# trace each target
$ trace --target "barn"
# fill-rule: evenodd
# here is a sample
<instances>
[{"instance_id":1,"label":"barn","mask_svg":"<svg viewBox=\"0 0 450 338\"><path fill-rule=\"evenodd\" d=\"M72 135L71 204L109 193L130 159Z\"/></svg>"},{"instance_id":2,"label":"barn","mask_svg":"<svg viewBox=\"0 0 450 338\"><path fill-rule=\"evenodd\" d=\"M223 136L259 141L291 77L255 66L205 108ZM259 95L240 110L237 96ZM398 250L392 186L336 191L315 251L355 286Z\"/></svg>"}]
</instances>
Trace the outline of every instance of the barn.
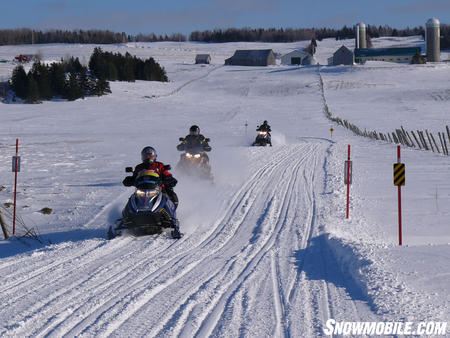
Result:
<instances>
[{"instance_id":1,"label":"barn","mask_svg":"<svg viewBox=\"0 0 450 338\"><path fill-rule=\"evenodd\" d=\"M306 58L309 54L306 52L302 50L295 50L286 54L281 57L281 64L286 65L300 65L302 64L302 60Z\"/></svg>"},{"instance_id":2,"label":"barn","mask_svg":"<svg viewBox=\"0 0 450 338\"><path fill-rule=\"evenodd\" d=\"M225 60L225 65L232 65L253 66L261 66L276 65L276 58L274 53L272 49L266 49L264 50L236 50L232 57Z\"/></svg>"},{"instance_id":3,"label":"barn","mask_svg":"<svg viewBox=\"0 0 450 338\"><path fill-rule=\"evenodd\" d=\"M351 50L344 46L342 46L334 53L332 58L330 58L330 65L353 65L354 63L354 54Z\"/></svg>"},{"instance_id":4,"label":"barn","mask_svg":"<svg viewBox=\"0 0 450 338\"><path fill-rule=\"evenodd\" d=\"M195 59L195 63L198 64L210 64L211 60L211 56L208 54L197 54Z\"/></svg>"},{"instance_id":5,"label":"barn","mask_svg":"<svg viewBox=\"0 0 450 338\"><path fill-rule=\"evenodd\" d=\"M358 63L363 63L367 61L382 61L400 63L410 63L415 55L420 53L421 50L420 47L395 47L393 48L383 48L361 49L355 49L355 61Z\"/></svg>"}]
</instances>

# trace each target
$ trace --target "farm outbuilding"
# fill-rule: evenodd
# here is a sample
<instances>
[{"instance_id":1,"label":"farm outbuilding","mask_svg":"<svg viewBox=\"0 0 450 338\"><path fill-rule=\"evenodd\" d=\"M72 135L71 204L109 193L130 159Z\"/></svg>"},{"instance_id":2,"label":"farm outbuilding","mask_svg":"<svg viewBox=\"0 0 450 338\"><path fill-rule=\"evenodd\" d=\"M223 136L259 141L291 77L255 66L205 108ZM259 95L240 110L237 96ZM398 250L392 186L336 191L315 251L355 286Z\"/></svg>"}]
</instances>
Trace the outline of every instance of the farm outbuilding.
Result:
<instances>
[{"instance_id":1,"label":"farm outbuilding","mask_svg":"<svg viewBox=\"0 0 450 338\"><path fill-rule=\"evenodd\" d=\"M412 59L416 54L420 54L421 51L420 47L395 47L391 48L383 48L361 49L355 49L355 62L359 63L363 63L367 61L382 61L400 63L411 63Z\"/></svg>"},{"instance_id":2,"label":"farm outbuilding","mask_svg":"<svg viewBox=\"0 0 450 338\"><path fill-rule=\"evenodd\" d=\"M309 53L306 52L302 50L295 50L286 54L281 57L281 64L286 65L300 65L302 64L302 60L309 56Z\"/></svg>"},{"instance_id":3,"label":"farm outbuilding","mask_svg":"<svg viewBox=\"0 0 450 338\"><path fill-rule=\"evenodd\" d=\"M354 63L354 54L351 50L344 46L342 46L334 53L332 58L330 58L330 64L333 65L353 65Z\"/></svg>"},{"instance_id":4,"label":"farm outbuilding","mask_svg":"<svg viewBox=\"0 0 450 338\"><path fill-rule=\"evenodd\" d=\"M276 65L276 58L274 53L272 49L267 49L265 50L236 50L232 57L225 60L225 64L228 65L256 66L261 66Z\"/></svg>"},{"instance_id":5,"label":"farm outbuilding","mask_svg":"<svg viewBox=\"0 0 450 338\"><path fill-rule=\"evenodd\" d=\"M197 54L195 59L195 63L198 64L210 64L211 60L211 56L208 54Z\"/></svg>"}]
</instances>

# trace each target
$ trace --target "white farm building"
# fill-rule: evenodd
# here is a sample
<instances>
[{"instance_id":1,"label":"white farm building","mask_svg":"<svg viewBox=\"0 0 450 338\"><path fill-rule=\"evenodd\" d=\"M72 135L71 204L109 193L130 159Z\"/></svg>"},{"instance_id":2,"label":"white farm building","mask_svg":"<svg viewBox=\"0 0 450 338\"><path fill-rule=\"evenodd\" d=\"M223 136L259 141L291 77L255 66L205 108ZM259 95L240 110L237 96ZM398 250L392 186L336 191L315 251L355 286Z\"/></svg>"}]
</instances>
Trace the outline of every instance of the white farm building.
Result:
<instances>
[{"instance_id":1,"label":"white farm building","mask_svg":"<svg viewBox=\"0 0 450 338\"><path fill-rule=\"evenodd\" d=\"M310 54L302 50L295 50L286 54L281 57L281 64L286 65L294 65L294 64L298 65L302 65L304 62L304 60L311 56L310 55Z\"/></svg>"}]
</instances>

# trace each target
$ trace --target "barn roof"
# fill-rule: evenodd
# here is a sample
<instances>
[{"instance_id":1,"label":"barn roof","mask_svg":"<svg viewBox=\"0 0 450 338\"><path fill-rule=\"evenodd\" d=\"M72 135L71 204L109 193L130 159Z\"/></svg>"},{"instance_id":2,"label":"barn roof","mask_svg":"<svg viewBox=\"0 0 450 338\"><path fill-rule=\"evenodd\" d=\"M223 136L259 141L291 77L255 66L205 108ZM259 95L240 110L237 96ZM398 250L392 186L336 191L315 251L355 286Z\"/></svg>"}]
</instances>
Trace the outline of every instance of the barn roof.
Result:
<instances>
[{"instance_id":1,"label":"barn roof","mask_svg":"<svg viewBox=\"0 0 450 338\"><path fill-rule=\"evenodd\" d=\"M350 49L343 45L338 49L336 50L335 54L342 51L348 53L353 53Z\"/></svg>"},{"instance_id":2,"label":"barn roof","mask_svg":"<svg viewBox=\"0 0 450 338\"><path fill-rule=\"evenodd\" d=\"M272 49L267 49L263 50L236 50L233 56L233 58L237 58L242 59L240 58L259 59L266 59L272 53L273 53Z\"/></svg>"},{"instance_id":3,"label":"barn roof","mask_svg":"<svg viewBox=\"0 0 450 338\"><path fill-rule=\"evenodd\" d=\"M420 47L397 47L393 48L375 48L355 49L354 51L355 57L361 57L382 56L391 56L410 55L414 55L421 52Z\"/></svg>"}]
</instances>

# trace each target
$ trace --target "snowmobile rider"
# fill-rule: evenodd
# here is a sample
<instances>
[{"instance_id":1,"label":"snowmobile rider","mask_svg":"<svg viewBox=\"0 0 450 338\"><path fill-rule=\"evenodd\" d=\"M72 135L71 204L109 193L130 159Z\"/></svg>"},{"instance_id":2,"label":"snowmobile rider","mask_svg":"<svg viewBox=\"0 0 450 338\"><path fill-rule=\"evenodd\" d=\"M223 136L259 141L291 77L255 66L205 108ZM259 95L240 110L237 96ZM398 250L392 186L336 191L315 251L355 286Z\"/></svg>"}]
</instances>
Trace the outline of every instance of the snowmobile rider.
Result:
<instances>
[{"instance_id":1,"label":"snowmobile rider","mask_svg":"<svg viewBox=\"0 0 450 338\"><path fill-rule=\"evenodd\" d=\"M188 151L192 149L201 150L207 152L211 151L211 147L208 143L208 141L200 132L200 128L196 125L192 125L189 130L189 134L183 139L182 143L177 146L177 151ZM208 164L209 162L209 157L204 153L203 154Z\"/></svg>"},{"instance_id":2,"label":"snowmobile rider","mask_svg":"<svg viewBox=\"0 0 450 338\"><path fill-rule=\"evenodd\" d=\"M167 166L166 166L161 162L156 161L157 155L156 151L153 147L147 146L141 151L141 155L142 163L138 164L135 168L132 176L126 177L123 181L123 186L133 186L138 175L140 171L145 170L154 170L162 179L163 187L163 191L169 198L173 202L176 208L178 205L178 198L173 188L177 183L177 181L168 170Z\"/></svg>"},{"instance_id":3,"label":"snowmobile rider","mask_svg":"<svg viewBox=\"0 0 450 338\"><path fill-rule=\"evenodd\" d=\"M270 131L271 133L271 128L266 119L262 122L264 123L259 126L258 125L256 131L264 131L268 133L269 137L269 143L271 147L272 145L271 140L271 136Z\"/></svg>"}]
</instances>

